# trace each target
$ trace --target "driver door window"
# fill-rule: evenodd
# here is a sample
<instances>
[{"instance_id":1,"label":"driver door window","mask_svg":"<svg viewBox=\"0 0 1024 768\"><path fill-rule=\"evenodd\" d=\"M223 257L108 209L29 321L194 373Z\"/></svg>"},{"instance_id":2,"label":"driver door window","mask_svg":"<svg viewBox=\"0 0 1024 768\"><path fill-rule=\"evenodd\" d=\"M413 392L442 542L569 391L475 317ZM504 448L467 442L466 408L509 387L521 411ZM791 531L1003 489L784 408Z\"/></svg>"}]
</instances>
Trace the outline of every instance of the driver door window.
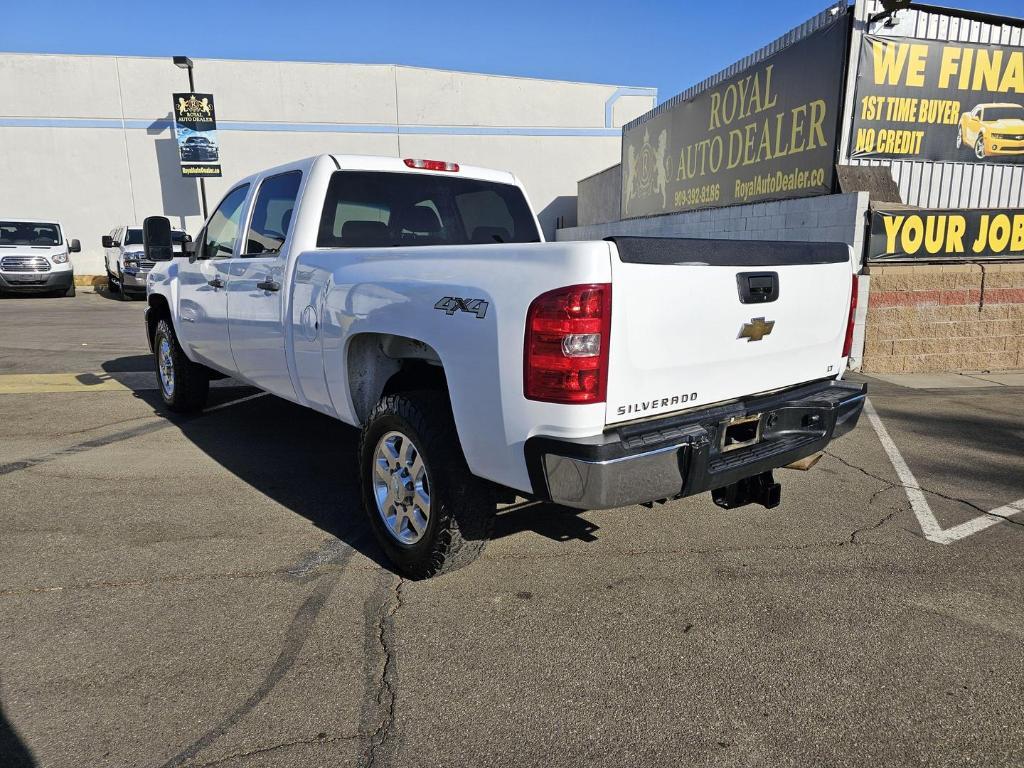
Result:
<instances>
[{"instance_id":1,"label":"driver door window","mask_svg":"<svg viewBox=\"0 0 1024 768\"><path fill-rule=\"evenodd\" d=\"M207 259L224 258L232 258L239 235L241 218L248 192L247 183L231 191L224 199L213 215L203 235L202 248L202 256Z\"/></svg>"},{"instance_id":2,"label":"driver door window","mask_svg":"<svg viewBox=\"0 0 1024 768\"><path fill-rule=\"evenodd\" d=\"M293 171L267 178L261 184L257 194L245 243L244 257L268 256L277 256L283 247L289 231L302 176L301 171Z\"/></svg>"}]
</instances>

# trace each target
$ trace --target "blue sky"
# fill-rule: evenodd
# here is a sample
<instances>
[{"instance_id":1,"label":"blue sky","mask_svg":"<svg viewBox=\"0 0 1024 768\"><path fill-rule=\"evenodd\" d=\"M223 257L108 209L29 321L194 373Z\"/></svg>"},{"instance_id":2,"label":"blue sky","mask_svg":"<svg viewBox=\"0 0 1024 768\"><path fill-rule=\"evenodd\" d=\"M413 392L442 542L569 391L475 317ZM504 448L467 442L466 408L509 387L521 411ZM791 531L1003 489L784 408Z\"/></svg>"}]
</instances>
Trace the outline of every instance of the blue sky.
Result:
<instances>
[{"instance_id":1,"label":"blue sky","mask_svg":"<svg viewBox=\"0 0 1024 768\"><path fill-rule=\"evenodd\" d=\"M731 0L632 2L625 0L510 0L502 3L491 0L380 0L364 2L290 0L235 2L197 0L172 3L151 0L88 2L37 0L6 3L0 28L0 51L210 57L224 58L389 63L535 77L657 87L662 101L765 44L828 5L827 0ZM958 7L1019 16L1024 10L1021 0L954 0Z\"/></svg>"}]
</instances>

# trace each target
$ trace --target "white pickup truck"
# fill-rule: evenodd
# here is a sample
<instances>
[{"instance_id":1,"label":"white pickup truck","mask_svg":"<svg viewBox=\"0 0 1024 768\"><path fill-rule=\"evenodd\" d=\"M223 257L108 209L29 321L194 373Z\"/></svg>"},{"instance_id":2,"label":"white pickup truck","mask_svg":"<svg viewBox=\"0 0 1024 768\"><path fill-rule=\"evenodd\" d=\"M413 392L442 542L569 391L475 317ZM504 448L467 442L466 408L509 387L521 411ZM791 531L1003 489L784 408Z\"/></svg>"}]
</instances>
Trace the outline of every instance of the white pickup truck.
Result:
<instances>
[{"instance_id":1,"label":"white pickup truck","mask_svg":"<svg viewBox=\"0 0 1024 768\"><path fill-rule=\"evenodd\" d=\"M719 506L778 505L781 492L770 471L814 456L857 423L866 388L841 381L850 345L856 292L847 245L707 240L619 238L610 241L546 243L520 183L508 173L431 160L323 155L268 170L238 182L224 197L182 259L173 260L168 220L153 216L144 224L147 258L159 262L148 276L147 331L166 405L177 412L203 408L211 375L224 374L362 429L358 466L367 514L384 550L402 572L420 578L465 564L483 549L499 499L510 492L577 508L605 508L667 500L711 490Z\"/></svg>"}]
</instances>

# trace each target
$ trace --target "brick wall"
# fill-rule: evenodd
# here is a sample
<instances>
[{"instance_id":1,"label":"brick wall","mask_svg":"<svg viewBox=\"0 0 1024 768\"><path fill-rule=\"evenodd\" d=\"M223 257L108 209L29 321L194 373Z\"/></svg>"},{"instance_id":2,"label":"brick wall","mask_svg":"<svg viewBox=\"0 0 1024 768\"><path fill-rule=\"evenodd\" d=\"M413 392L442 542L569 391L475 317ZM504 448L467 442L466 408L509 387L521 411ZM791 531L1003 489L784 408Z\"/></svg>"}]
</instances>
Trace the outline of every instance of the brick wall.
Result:
<instances>
[{"instance_id":1,"label":"brick wall","mask_svg":"<svg viewBox=\"0 0 1024 768\"><path fill-rule=\"evenodd\" d=\"M863 362L863 371L870 373L1000 370L1024 368L1024 264L871 266Z\"/></svg>"}]
</instances>

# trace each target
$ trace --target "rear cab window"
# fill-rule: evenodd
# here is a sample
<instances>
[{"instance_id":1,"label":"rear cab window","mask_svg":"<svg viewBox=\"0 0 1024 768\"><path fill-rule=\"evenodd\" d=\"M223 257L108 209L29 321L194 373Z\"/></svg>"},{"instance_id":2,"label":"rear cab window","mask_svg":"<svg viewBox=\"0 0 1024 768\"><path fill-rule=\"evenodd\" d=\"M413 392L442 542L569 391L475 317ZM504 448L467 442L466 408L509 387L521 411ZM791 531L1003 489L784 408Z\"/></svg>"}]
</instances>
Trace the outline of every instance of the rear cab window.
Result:
<instances>
[{"instance_id":1,"label":"rear cab window","mask_svg":"<svg viewBox=\"0 0 1024 768\"><path fill-rule=\"evenodd\" d=\"M517 186L456 176L366 171L337 171L333 175L328 188L316 246L331 248L483 244L540 242L540 238L532 213L521 190Z\"/></svg>"}]
</instances>

